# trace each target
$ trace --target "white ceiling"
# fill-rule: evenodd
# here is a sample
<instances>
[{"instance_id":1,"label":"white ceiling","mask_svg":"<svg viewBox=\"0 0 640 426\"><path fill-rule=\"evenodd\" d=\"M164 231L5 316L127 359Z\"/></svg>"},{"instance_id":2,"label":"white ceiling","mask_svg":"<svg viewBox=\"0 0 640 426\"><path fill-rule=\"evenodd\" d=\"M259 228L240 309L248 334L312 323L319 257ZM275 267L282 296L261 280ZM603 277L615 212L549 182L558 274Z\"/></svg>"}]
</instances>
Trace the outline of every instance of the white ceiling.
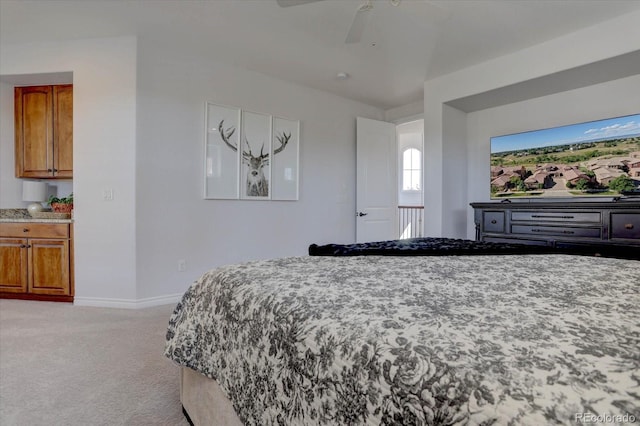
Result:
<instances>
[{"instance_id":1,"label":"white ceiling","mask_svg":"<svg viewBox=\"0 0 640 426\"><path fill-rule=\"evenodd\" d=\"M0 44L128 35L134 35L173 48L218 56L225 62L387 109L422 100L423 81L543 42L636 10L640 10L640 0L401 0L400 6L393 6L389 0L372 0L373 7L360 44L344 44L345 38L357 9L365 0L325 0L282 9L274 0L0 0ZM347 72L351 77L345 81L337 78L338 72Z\"/></svg>"}]
</instances>

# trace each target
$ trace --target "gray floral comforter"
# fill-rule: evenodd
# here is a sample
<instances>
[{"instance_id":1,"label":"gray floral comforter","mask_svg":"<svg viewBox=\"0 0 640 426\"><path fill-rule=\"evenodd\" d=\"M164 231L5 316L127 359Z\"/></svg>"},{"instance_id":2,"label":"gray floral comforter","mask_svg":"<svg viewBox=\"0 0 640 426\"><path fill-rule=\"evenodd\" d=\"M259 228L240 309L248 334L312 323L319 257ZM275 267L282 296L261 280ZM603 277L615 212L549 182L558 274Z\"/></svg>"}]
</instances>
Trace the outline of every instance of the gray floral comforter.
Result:
<instances>
[{"instance_id":1,"label":"gray floral comforter","mask_svg":"<svg viewBox=\"0 0 640 426\"><path fill-rule=\"evenodd\" d=\"M632 260L543 254L519 255L434 257L302 257L261 261L219 268L207 273L192 285L174 311L167 330L166 357L216 380L229 397L243 423L251 425L397 425L581 424L588 419L621 423L640 419L640 262Z\"/></svg>"}]
</instances>

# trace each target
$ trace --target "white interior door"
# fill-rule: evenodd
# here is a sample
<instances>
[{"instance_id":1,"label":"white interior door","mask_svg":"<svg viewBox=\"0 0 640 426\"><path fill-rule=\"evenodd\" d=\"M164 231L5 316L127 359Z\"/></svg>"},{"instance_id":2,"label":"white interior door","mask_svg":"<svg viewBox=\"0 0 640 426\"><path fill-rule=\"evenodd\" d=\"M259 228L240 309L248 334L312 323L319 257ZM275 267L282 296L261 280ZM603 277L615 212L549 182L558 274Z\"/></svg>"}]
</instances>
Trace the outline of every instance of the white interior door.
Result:
<instances>
[{"instance_id":1,"label":"white interior door","mask_svg":"<svg viewBox=\"0 0 640 426\"><path fill-rule=\"evenodd\" d=\"M396 230L397 199L396 146L396 126L391 123L357 117L357 154L356 237L358 243L365 242L397 239Z\"/></svg>"}]
</instances>

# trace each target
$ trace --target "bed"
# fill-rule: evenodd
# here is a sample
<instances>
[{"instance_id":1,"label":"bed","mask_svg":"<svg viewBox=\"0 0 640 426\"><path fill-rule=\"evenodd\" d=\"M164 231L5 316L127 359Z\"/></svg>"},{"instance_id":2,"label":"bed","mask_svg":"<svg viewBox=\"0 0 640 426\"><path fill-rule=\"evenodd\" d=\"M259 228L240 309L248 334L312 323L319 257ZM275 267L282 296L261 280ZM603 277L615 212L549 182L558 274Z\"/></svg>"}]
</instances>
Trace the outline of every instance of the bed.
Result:
<instances>
[{"instance_id":1,"label":"bed","mask_svg":"<svg viewBox=\"0 0 640 426\"><path fill-rule=\"evenodd\" d=\"M597 421L615 423L638 421L640 414L640 263L635 259L572 254L506 245L446 240L425 239L363 246L310 246L310 256L266 260L222 267L205 273L188 289L169 320L165 355L181 366L181 400L186 414L195 425L396 425L578 424Z\"/></svg>"}]
</instances>

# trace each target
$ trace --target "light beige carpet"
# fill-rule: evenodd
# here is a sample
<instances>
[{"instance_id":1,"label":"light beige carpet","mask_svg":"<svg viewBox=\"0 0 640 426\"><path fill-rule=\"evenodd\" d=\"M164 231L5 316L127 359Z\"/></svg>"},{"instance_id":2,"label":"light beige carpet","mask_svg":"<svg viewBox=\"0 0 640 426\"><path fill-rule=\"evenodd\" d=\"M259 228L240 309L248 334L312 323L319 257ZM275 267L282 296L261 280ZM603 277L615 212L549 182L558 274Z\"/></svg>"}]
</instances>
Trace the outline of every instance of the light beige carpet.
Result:
<instances>
[{"instance_id":1,"label":"light beige carpet","mask_svg":"<svg viewBox=\"0 0 640 426\"><path fill-rule=\"evenodd\" d=\"M136 310L78 307L64 303L38 302L2 299L0 303L0 426L10 426L139 425L189 425L182 416L179 394L178 368L163 356L165 329L174 306L165 306Z\"/></svg>"}]
</instances>

